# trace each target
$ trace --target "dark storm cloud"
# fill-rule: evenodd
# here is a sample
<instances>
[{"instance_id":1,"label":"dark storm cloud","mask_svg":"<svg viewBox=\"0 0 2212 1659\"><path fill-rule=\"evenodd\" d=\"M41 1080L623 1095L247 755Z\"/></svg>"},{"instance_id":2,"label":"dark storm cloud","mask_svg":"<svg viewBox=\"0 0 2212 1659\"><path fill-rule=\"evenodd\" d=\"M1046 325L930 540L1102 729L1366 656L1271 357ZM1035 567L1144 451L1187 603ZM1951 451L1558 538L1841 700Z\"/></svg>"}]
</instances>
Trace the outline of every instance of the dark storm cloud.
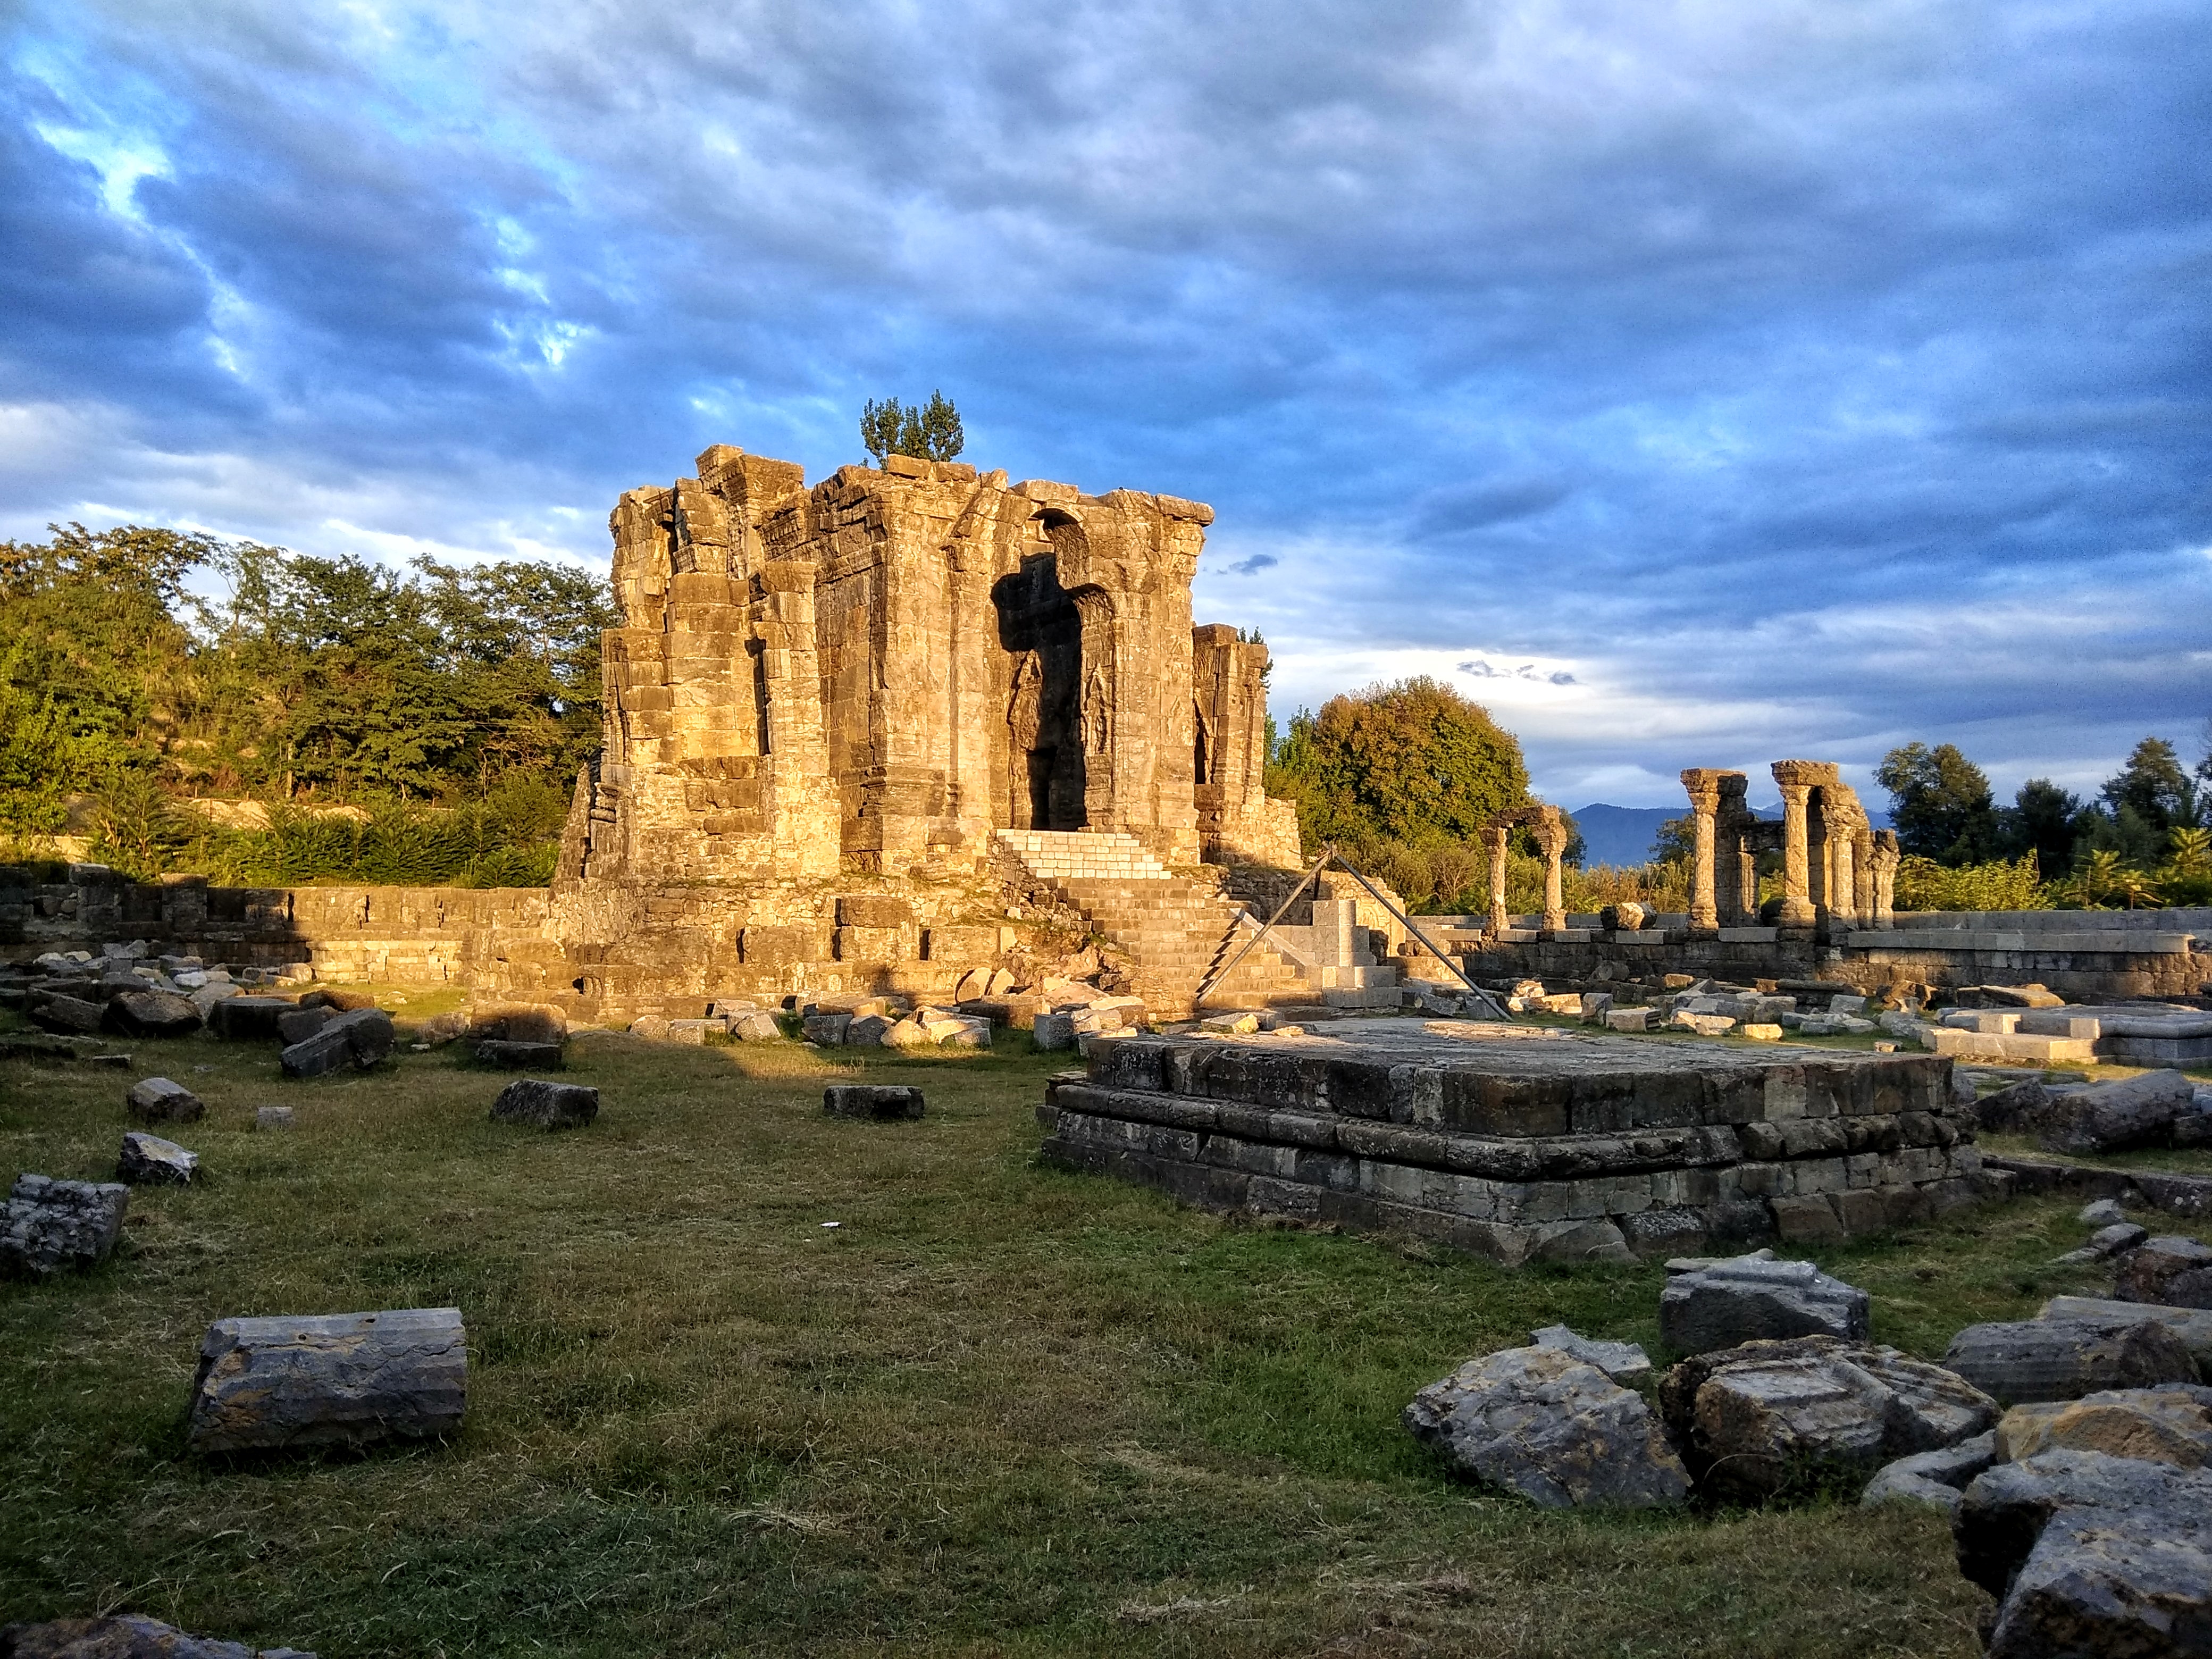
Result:
<instances>
[{"instance_id":1,"label":"dark storm cloud","mask_svg":"<svg viewBox=\"0 0 2212 1659\"><path fill-rule=\"evenodd\" d=\"M1870 763L1891 742L1948 736L2014 771L2106 768L2143 727L2186 737L2212 704L2205 641L2212 420L2212 184L2200 161L2212 72L2199 7L2180 4L1291 4L598 7L51 6L15 14L0 148L1 269L1 505L18 529L97 506L312 546L562 549L600 557L611 495L725 440L826 469L854 458L860 399L946 389L966 416L971 457L1023 475L1169 489L1219 510L1200 605L1265 628L1291 702L1398 670L1456 673L1528 738L1540 781L1564 793L1790 750Z\"/></svg>"}]
</instances>

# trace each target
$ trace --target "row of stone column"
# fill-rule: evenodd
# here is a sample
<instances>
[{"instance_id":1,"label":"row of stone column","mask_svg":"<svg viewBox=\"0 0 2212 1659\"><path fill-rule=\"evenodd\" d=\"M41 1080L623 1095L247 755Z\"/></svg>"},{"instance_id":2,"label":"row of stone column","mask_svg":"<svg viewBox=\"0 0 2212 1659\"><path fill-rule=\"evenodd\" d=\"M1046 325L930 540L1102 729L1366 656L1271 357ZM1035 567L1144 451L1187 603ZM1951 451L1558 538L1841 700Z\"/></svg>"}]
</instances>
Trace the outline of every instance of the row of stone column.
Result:
<instances>
[{"instance_id":1,"label":"row of stone column","mask_svg":"<svg viewBox=\"0 0 2212 1659\"><path fill-rule=\"evenodd\" d=\"M1894 878L1900 854L1894 832L1872 830L1863 809L1832 762L1780 761L1771 766L1784 805L1779 839L1784 859L1782 903L1778 919L1782 927L1810 927L1824 919L1845 921L1860 927L1886 928L1893 925ZM1692 807L1692 860L1689 924L1693 932L1716 930L1723 924L1717 886L1718 824L1725 807L1741 803L1745 774L1692 768L1680 774ZM1731 919L1747 923L1755 920L1756 892L1753 851L1740 833L1743 819L1731 816L1740 844L1730 850L1738 870ZM1811 830L1816 806L1821 819L1817 847Z\"/></svg>"}]
</instances>

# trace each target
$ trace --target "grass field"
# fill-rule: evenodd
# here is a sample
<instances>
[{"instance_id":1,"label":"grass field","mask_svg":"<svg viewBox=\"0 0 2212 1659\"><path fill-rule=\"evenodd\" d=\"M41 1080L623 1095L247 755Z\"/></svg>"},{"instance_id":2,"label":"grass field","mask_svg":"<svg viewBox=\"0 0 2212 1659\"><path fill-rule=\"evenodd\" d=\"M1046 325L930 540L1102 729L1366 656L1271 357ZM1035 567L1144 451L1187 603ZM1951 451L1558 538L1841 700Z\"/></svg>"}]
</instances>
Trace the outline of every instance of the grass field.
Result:
<instances>
[{"instance_id":1,"label":"grass field","mask_svg":"<svg viewBox=\"0 0 2212 1659\"><path fill-rule=\"evenodd\" d=\"M1451 1479L1396 1423L1415 1389L1547 1322L1654 1344L1661 1268L1541 1268L1513 1275L1455 1255L1227 1222L1114 1182L1036 1168L1034 1106L1060 1055L828 1056L790 1044L684 1049L594 1035L571 1044L573 1075L604 1091L597 1126L553 1136L487 1121L501 1079L441 1048L368 1076L285 1084L268 1048L141 1043L133 1072L0 1063L0 1170L110 1177L132 1076L169 1074L204 1095L210 1115L177 1135L204 1155L203 1185L134 1192L125 1249L95 1274L0 1290L0 1620L138 1610L200 1632L352 1655L969 1653L1970 1656L1980 1595L1958 1576L1939 1517L1839 1506L1660 1516L1547 1513ZM185 1448L183 1412L202 1330L218 1316L447 1304L464 1310L471 1344L467 1423L452 1443L348 1458L199 1459ZM2085 1236L2068 1201L1992 1209L1819 1255L1823 1265L1874 1291L1876 1339L1936 1357L1961 1323L2031 1314L2046 1295L2105 1282L2049 1261ZM927 1120L879 1126L823 1118L822 1083L856 1075L924 1086ZM294 1104L295 1129L253 1133L259 1103Z\"/></svg>"}]
</instances>

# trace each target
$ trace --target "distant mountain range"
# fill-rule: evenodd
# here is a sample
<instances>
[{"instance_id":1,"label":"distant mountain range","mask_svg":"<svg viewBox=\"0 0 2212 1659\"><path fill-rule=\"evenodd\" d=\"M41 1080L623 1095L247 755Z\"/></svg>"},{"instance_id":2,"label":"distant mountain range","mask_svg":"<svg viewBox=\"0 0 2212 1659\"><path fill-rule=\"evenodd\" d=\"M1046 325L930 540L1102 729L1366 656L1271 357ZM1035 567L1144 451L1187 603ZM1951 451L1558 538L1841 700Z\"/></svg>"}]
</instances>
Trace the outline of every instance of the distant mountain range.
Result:
<instances>
[{"instance_id":1,"label":"distant mountain range","mask_svg":"<svg viewBox=\"0 0 2212 1659\"><path fill-rule=\"evenodd\" d=\"M1584 840L1584 865L1639 866L1651 860L1653 842L1663 823L1688 812L1687 802L1678 807L1631 808L1597 803L1571 812ZM1783 815L1779 800L1751 808L1758 817L1778 821ZM1889 828L1888 812L1870 807L1868 813L1874 828Z\"/></svg>"}]
</instances>

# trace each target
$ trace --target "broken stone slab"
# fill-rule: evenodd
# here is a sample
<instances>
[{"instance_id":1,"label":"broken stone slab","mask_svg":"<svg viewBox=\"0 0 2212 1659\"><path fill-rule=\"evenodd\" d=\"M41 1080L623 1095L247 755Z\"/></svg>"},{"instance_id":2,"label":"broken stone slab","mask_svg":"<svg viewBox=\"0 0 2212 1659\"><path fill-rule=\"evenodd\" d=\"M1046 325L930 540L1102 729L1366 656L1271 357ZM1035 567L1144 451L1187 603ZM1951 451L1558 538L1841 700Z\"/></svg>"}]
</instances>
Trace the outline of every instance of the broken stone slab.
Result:
<instances>
[{"instance_id":1,"label":"broken stone slab","mask_svg":"<svg viewBox=\"0 0 2212 1659\"><path fill-rule=\"evenodd\" d=\"M669 1021L664 1017L649 1015L638 1018L628 1028L629 1035L651 1042L666 1041Z\"/></svg>"},{"instance_id":2,"label":"broken stone slab","mask_svg":"<svg viewBox=\"0 0 2212 1659\"><path fill-rule=\"evenodd\" d=\"M780 1041L784 1035L781 1027L775 1017L766 1011L755 1009L734 1013L730 1018L729 1031L740 1042Z\"/></svg>"},{"instance_id":3,"label":"broken stone slab","mask_svg":"<svg viewBox=\"0 0 2212 1659\"><path fill-rule=\"evenodd\" d=\"M1984 1323L1964 1328L1951 1340L1944 1364L2004 1404L2071 1400L2108 1389L2149 1387L2169 1382L2195 1382L2196 1362L2181 1340L2166 1326L2148 1319L2126 1324L2090 1320L2041 1320Z\"/></svg>"},{"instance_id":4,"label":"broken stone slab","mask_svg":"<svg viewBox=\"0 0 2212 1659\"><path fill-rule=\"evenodd\" d=\"M2147 1230L2140 1225L2123 1221L2100 1229L2082 1247L2061 1255L2057 1260L2063 1262L2082 1263L2105 1260L2143 1243L2148 1237Z\"/></svg>"},{"instance_id":5,"label":"broken stone slab","mask_svg":"<svg viewBox=\"0 0 2212 1659\"><path fill-rule=\"evenodd\" d=\"M2162 1236L2149 1238L2121 1257L2115 1273L2115 1297L2121 1300L2212 1310L2212 1249L2183 1236Z\"/></svg>"},{"instance_id":6,"label":"broken stone slab","mask_svg":"<svg viewBox=\"0 0 2212 1659\"><path fill-rule=\"evenodd\" d=\"M137 1614L10 1625L0 1629L0 1659L316 1659L314 1653L289 1648L255 1649L241 1644L191 1635L157 1620Z\"/></svg>"},{"instance_id":7,"label":"broken stone slab","mask_svg":"<svg viewBox=\"0 0 2212 1659\"><path fill-rule=\"evenodd\" d=\"M2099 1229L2125 1222L2126 1217L2124 1209L2118 1200L2112 1199L2099 1199L2082 1207L2077 1218L2082 1224Z\"/></svg>"},{"instance_id":8,"label":"broken stone slab","mask_svg":"<svg viewBox=\"0 0 2212 1659\"><path fill-rule=\"evenodd\" d=\"M209 1028L217 1038L226 1041L275 1041L282 1037L281 1023L283 1017L295 1012L295 1006L289 999L240 995L216 1001L208 1015Z\"/></svg>"},{"instance_id":9,"label":"broken stone slab","mask_svg":"<svg viewBox=\"0 0 2212 1659\"><path fill-rule=\"evenodd\" d=\"M910 1016L898 1021L884 1032L880 1039L881 1046L897 1048L935 1048L938 1039L931 1035L924 1021Z\"/></svg>"},{"instance_id":10,"label":"broken stone slab","mask_svg":"<svg viewBox=\"0 0 2212 1659\"><path fill-rule=\"evenodd\" d=\"M1582 1363L1597 1367L1617 1382L1630 1383L1651 1376L1653 1364L1643 1348L1635 1343L1585 1338L1562 1323L1530 1331L1530 1342L1534 1346L1557 1349Z\"/></svg>"},{"instance_id":11,"label":"broken stone slab","mask_svg":"<svg viewBox=\"0 0 2212 1659\"><path fill-rule=\"evenodd\" d=\"M318 1033L337 1016L334 1010L321 1005L311 1006L302 1005L295 1006L277 1017L276 1036L287 1047L303 1042Z\"/></svg>"},{"instance_id":12,"label":"broken stone slab","mask_svg":"<svg viewBox=\"0 0 2212 1659\"><path fill-rule=\"evenodd\" d=\"M103 1030L104 1008L99 1004L63 994L53 994L35 999L27 1008L28 1018L43 1030L58 1034L88 1035Z\"/></svg>"},{"instance_id":13,"label":"broken stone slab","mask_svg":"<svg viewBox=\"0 0 2212 1659\"><path fill-rule=\"evenodd\" d=\"M824 1087L823 1109L827 1115L858 1119L884 1120L921 1120L925 1115L924 1094L920 1089L904 1085L842 1085Z\"/></svg>"},{"instance_id":14,"label":"broken stone slab","mask_svg":"<svg viewBox=\"0 0 2212 1659\"><path fill-rule=\"evenodd\" d=\"M845 1042L848 1046L880 1047L895 1022L881 1013L855 1015L846 1030Z\"/></svg>"},{"instance_id":15,"label":"broken stone slab","mask_svg":"<svg viewBox=\"0 0 2212 1659\"><path fill-rule=\"evenodd\" d=\"M2039 1316L2047 1320L2082 1320L2124 1325L2149 1321L2163 1325L2181 1340L2196 1359L2202 1380L2212 1383L2212 1310L2063 1295L2047 1300Z\"/></svg>"},{"instance_id":16,"label":"broken stone slab","mask_svg":"<svg viewBox=\"0 0 2212 1659\"><path fill-rule=\"evenodd\" d=\"M1809 1261L1776 1261L1767 1251L1711 1263L1670 1276L1660 1296L1661 1343L1673 1352L1694 1355L1735 1346L1747 1341L1820 1335L1862 1342L1868 1334L1869 1293L1823 1273Z\"/></svg>"},{"instance_id":17,"label":"broken stone slab","mask_svg":"<svg viewBox=\"0 0 2212 1659\"><path fill-rule=\"evenodd\" d=\"M144 1132L131 1131L124 1135L117 1170L117 1180L130 1185L156 1184L189 1185L198 1167L198 1155L175 1143Z\"/></svg>"},{"instance_id":18,"label":"broken stone slab","mask_svg":"<svg viewBox=\"0 0 2212 1659\"><path fill-rule=\"evenodd\" d=\"M2015 987L1989 985L1961 988L1952 995L1955 1006L1968 1009L2038 1009L2064 1007L2063 1000L2039 982Z\"/></svg>"},{"instance_id":19,"label":"broken stone slab","mask_svg":"<svg viewBox=\"0 0 2212 1659\"><path fill-rule=\"evenodd\" d=\"M675 1018L665 1021L662 1032L662 1039L669 1042L690 1046L704 1046L710 1033L718 1036L727 1034L727 1024L725 1020L711 1018Z\"/></svg>"},{"instance_id":20,"label":"broken stone slab","mask_svg":"<svg viewBox=\"0 0 2212 1659\"><path fill-rule=\"evenodd\" d=\"M818 1012L804 1015L801 1021L802 1036L805 1041L822 1046L842 1046L854 1017L842 1012Z\"/></svg>"},{"instance_id":21,"label":"broken stone slab","mask_svg":"<svg viewBox=\"0 0 2212 1659\"><path fill-rule=\"evenodd\" d=\"M565 1065L562 1044L489 1039L475 1042L471 1052L479 1064L507 1070L562 1070Z\"/></svg>"},{"instance_id":22,"label":"broken stone slab","mask_svg":"<svg viewBox=\"0 0 2212 1659\"><path fill-rule=\"evenodd\" d=\"M204 1115L204 1104L195 1093L171 1079L161 1076L141 1079L131 1086L125 1095L126 1115L133 1121L143 1123L190 1122Z\"/></svg>"},{"instance_id":23,"label":"broken stone slab","mask_svg":"<svg viewBox=\"0 0 2212 1659\"><path fill-rule=\"evenodd\" d=\"M494 1121L521 1123L548 1130L587 1126L595 1120L599 1103L599 1092L595 1087L538 1079L520 1079L505 1086L489 1110Z\"/></svg>"},{"instance_id":24,"label":"broken stone slab","mask_svg":"<svg viewBox=\"0 0 2212 1659\"><path fill-rule=\"evenodd\" d=\"M2185 1468L2198 1468L2212 1462L2212 1389L2193 1384L2169 1384L2153 1389L2102 1391L2074 1401L2024 1404L2008 1409L1996 1431L1998 1461L2016 1462L2057 1448L2163 1462Z\"/></svg>"},{"instance_id":25,"label":"broken stone slab","mask_svg":"<svg viewBox=\"0 0 2212 1659\"><path fill-rule=\"evenodd\" d=\"M106 1257L118 1238L128 1202L128 1188L119 1183L88 1183L27 1173L19 1175L0 1213L0 1278L43 1279L64 1270L91 1268Z\"/></svg>"},{"instance_id":26,"label":"broken stone slab","mask_svg":"<svg viewBox=\"0 0 2212 1659\"><path fill-rule=\"evenodd\" d=\"M1035 1018L1031 1031L1032 1043L1036 1049L1042 1051L1059 1051L1074 1047L1076 1034L1073 1017L1059 1013L1039 1013Z\"/></svg>"},{"instance_id":27,"label":"broken stone slab","mask_svg":"<svg viewBox=\"0 0 2212 1659\"><path fill-rule=\"evenodd\" d=\"M264 1105L256 1109L255 1128L258 1131L286 1129L295 1127L295 1109L283 1106Z\"/></svg>"},{"instance_id":28,"label":"broken stone slab","mask_svg":"<svg viewBox=\"0 0 2212 1659\"><path fill-rule=\"evenodd\" d=\"M1999 1417L1998 1403L1959 1375L1892 1348L1813 1336L1752 1343L1685 1360L1670 1370L1660 1386L1662 1408L1674 1441L1705 1491L1735 1500L1760 1502L1807 1480L1864 1477L1901 1456L1948 1447L1988 1430Z\"/></svg>"},{"instance_id":29,"label":"broken stone slab","mask_svg":"<svg viewBox=\"0 0 2212 1659\"><path fill-rule=\"evenodd\" d=\"M2169 1144L2174 1120L2194 1109L2194 1083L2179 1070L2149 1072L2117 1082L2060 1093L2048 1091L2045 1105L2029 1122L2043 1148L2075 1154L2104 1152Z\"/></svg>"},{"instance_id":30,"label":"broken stone slab","mask_svg":"<svg viewBox=\"0 0 2212 1659\"><path fill-rule=\"evenodd\" d=\"M102 1029L116 1034L148 1039L173 1039L191 1036L204 1024L203 1012L187 997L160 990L146 990L113 997L107 1005L101 1021Z\"/></svg>"},{"instance_id":31,"label":"broken stone slab","mask_svg":"<svg viewBox=\"0 0 2212 1659\"><path fill-rule=\"evenodd\" d=\"M1869 1508L1892 1502L1922 1503L1955 1515L1966 1486L1997 1461L1994 1430L1968 1438L1949 1447L1913 1455L1890 1463L1879 1471L1861 1494L1860 1506Z\"/></svg>"},{"instance_id":32,"label":"broken stone slab","mask_svg":"<svg viewBox=\"0 0 2212 1659\"><path fill-rule=\"evenodd\" d=\"M1968 1486L1953 1523L1961 1573L2000 1600L1985 1650L1991 1659L2051 1659L2051 1656L2184 1656L2206 1652L2205 1632L2212 1629L2212 1472L2088 1451L2056 1449L2019 1462L1996 1464Z\"/></svg>"},{"instance_id":33,"label":"broken stone slab","mask_svg":"<svg viewBox=\"0 0 2212 1659\"><path fill-rule=\"evenodd\" d=\"M1640 1395L1619 1385L1604 1371L1557 1347L1536 1346L1503 1351L1470 1362L1419 1393L1403 1412L1403 1424L1419 1440L1443 1454L1464 1472L1551 1508L1598 1504L1645 1508L1679 1503L1688 1495L1688 1476Z\"/></svg>"},{"instance_id":34,"label":"broken stone slab","mask_svg":"<svg viewBox=\"0 0 2212 1659\"><path fill-rule=\"evenodd\" d=\"M1603 1024L1608 1030L1627 1033L1644 1033L1650 1030L1653 1010L1647 1006L1635 1007L1615 1006L1607 1009L1602 1016Z\"/></svg>"},{"instance_id":35,"label":"broken stone slab","mask_svg":"<svg viewBox=\"0 0 2212 1659\"><path fill-rule=\"evenodd\" d=\"M279 1060L285 1076L301 1079L325 1075L347 1066L367 1071L387 1057L394 1046L395 1034L391 1017L380 1009L368 1007L337 1014L309 1038L283 1049Z\"/></svg>"},{"instance_id":36,"label":"broken stone slab","mask_svg":"<svg viewBox=\"0 0 2212 1659\"><path fill-rule=\"evenodd\" d=\"M369 1444L390 1438L438 1438L459 1429L465 1401L465 1334L459 1309L440 1308L333 1315L222 1319L210 1325L202 1345L188 1422L189 1443L202 1453Z\"/></svg>"}]
</instances>

